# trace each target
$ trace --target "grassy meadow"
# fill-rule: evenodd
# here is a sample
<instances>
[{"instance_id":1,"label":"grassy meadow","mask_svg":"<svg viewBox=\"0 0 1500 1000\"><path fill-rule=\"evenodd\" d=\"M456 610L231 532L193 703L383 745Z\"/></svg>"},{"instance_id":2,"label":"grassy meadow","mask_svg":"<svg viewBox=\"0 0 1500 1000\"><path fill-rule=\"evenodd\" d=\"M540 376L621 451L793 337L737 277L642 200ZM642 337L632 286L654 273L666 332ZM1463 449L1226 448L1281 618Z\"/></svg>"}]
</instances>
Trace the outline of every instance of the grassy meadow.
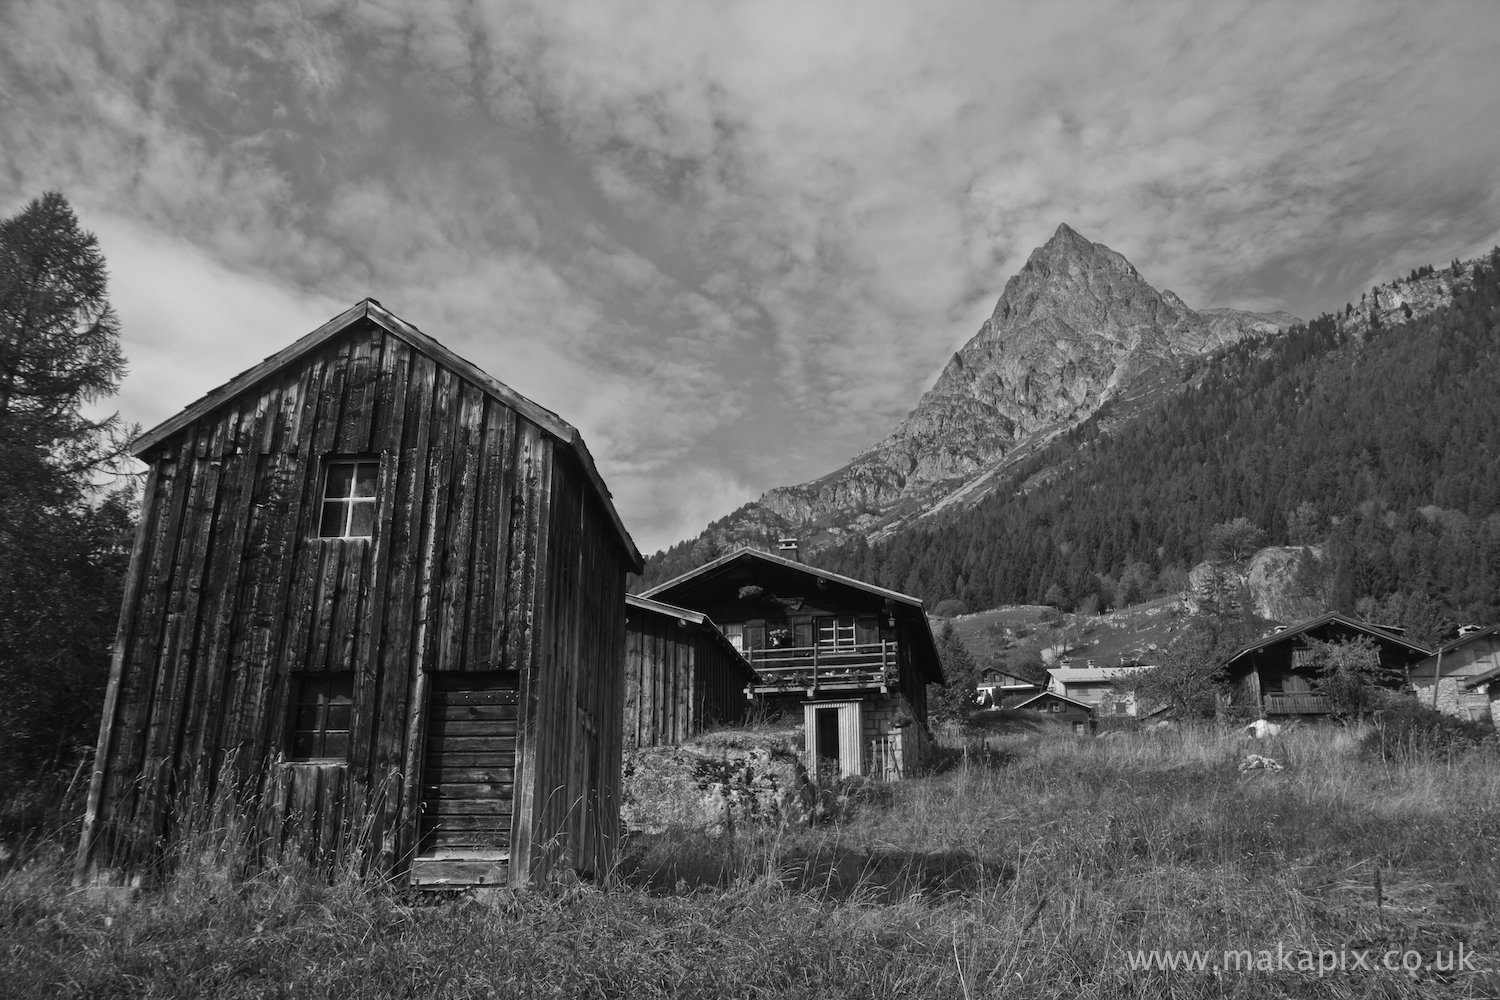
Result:
<instances>
[{"instance_id":1,"label":"grassy meadow","mask_svg":"<svg viewBox=\"0 0 1500 1000\"><path fill-rule=\"evenodd\" d=\"M341 877L326 885L288 868L236 881L215 850L183 849L174 876L157 888L139 891L69 888L67 829L12 848L0 886L0 995L32 997L943 997L1459 997L1500 995L1500 780L1500 755L1491 747L1452 757L1411 752L1389 762L1360 758L1354 732L1304 729L1252 744L1232 733L1209 729L1086 737L1045 730L995 737L993 753L958 758L946 772L893 785L851 785L836 820L810 828L745 831L717 840L687 834L633 839L606 886L562 878L529 892L421 893ZM1321 950L1445 952L1463 943L1478 971L1295 971L1215 971L1223 951ZM1156 949L1210 951L1206 971L1132 970L1131 952ZM1249 751L1276 758L1286 769L1239 771L1237 764Z\"/></svg>"}]
</instances>

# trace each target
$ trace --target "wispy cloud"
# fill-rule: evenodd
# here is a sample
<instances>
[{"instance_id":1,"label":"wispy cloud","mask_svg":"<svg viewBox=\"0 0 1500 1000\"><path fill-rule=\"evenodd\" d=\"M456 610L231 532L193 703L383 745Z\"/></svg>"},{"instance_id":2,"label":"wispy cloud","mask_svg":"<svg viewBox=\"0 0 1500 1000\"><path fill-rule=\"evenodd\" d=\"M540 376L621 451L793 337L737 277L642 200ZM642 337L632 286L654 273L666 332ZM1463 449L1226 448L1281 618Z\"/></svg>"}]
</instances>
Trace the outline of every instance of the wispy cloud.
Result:
<instances>
[{"instance_id":1,"label":"wispy cloud","mask_svg":"<svg viewBox=\"0 0 1500 1000\"><path fill-rule=\"evenodd\" d=\"M368 293L582 428L643 547L664 545L767 488L824 473L886 434L988 311L1009 273L1063 221L1126 254L1150 280L1198 305L1228 304L1315 314L1398 270L1482 249L1499 240L1500 8L1484 5L911 4L636 3L628 5L270 1L247 6L17 0L0 14L0 211L53 186L65 190L106 244L134 371L120 402L129 417L150 423L267 352ZM194 322L208 302L230 298L252 323L217 330Z\"/></svg>"}]
</instances>

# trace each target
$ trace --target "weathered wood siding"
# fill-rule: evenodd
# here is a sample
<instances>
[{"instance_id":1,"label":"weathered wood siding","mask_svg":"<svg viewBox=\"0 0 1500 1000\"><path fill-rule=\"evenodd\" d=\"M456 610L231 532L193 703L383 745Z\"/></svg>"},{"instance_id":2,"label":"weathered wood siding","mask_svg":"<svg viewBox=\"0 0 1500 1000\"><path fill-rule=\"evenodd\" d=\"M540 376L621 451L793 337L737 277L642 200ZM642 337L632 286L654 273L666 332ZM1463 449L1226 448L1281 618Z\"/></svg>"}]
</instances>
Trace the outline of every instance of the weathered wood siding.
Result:
<instances>
[{"instance_id":1,"label":"weathered wood siding","mask_svg":"<svg viewBox=\"0 0 1500 1000\"><path fill-rule=\"evenodd\" d=\"M615 839L625 573L630 559L574 453L498 398L372 321L365 319L191 423L146 455L150 471L100 738L97 770L81 861L139 861L182 824L192 803L227 796L256 813L262 830L312 829L334 855L356 846L384 870L400 870L418 846L422 770L432 677L453 672L513 672L518 701L514 843L518 880L538 861L530 839L554 839L578 866L603 869ZM352 734L347 763L307 765L283 762L293 674L349 671L353 676ZM378 455L377 523L370 539L317 538L323 458L332 455Z\"/></svg>"},{"instance_id":2,"label":"weathered wood siding","mask_svg":"<svg viewBox=\"0 0 1500 1000\"><path fill-rule=\"evenodd\" d=\"M711 624L698 624L637 606L626 607L624 743L625 749L676 744L708 727L742 721L749 705L744 688L753 676L744 660L715 635Z\"/></svg>"}]
</instances>

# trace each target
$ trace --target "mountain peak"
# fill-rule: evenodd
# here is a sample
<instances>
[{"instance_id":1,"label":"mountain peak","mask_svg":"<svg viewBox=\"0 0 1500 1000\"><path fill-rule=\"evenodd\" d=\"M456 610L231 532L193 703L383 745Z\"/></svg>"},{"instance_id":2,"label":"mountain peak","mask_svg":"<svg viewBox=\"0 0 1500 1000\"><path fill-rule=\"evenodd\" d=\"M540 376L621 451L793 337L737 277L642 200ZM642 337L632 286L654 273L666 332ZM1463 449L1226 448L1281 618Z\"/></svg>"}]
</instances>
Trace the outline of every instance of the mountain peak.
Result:
<instances>
[{"instance_id":1,"label":"mountain peak","mask_svg":"<svg viewBox=\"0 0 1500 1000\"><path fill-rule=\"evenodd\" d=\"M1065 223L1060 223L1054 234L1041 249L1046 249L1055 245L1072 244L1090 247L1095 245Z\"/></svg>"},{"instance_id":2,"label":"mountain peak","mask_svg":"<svg viewBox=\"0 0 1500 1000\"><path fill-rule=\"evenodd\" d=\"M1197 313L1173 293L1157 291L1119 252L1092 242L1064 223L1009 279L989 319L949 363L918 405L892 434L844 468L807 486L771 491L760 504L789 521L806 522L833 512L862 512L854 522L878 522L903 502L974 492L955 483L980 483L1024 442L1043 441L1097 412L1106 403L1146 383L1169 382L1183 362L1248 335L1271 333L1286 326L1275 319L1227 310Z\"/></svg>"}]
</instances>

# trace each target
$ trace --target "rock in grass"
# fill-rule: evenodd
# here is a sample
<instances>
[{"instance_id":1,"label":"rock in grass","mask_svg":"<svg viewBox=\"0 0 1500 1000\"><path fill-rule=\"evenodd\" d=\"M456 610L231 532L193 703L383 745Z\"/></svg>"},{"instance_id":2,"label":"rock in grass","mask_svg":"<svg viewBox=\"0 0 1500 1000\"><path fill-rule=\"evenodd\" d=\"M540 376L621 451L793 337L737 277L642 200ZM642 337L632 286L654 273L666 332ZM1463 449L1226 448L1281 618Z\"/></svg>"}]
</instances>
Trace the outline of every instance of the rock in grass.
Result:
<instances>
[{"instance_id":1,"label":"rock in grass","mask_svg":"<svg viewBox=\"0 0 1500 1000\"><path fill-rule=\"evenodd\" d=\"M657 834L673 829L698 830L715 836L751 824L777 825L807 822L818 801L796 752L771 740L759 745L747 739L705 739L688 744L627 750L624 756L624 784L621 816L626 832Z\"/></svg>"},{"instance_id":2,"label":"rock in grass","mask_svg":"<svg viewBox=\"0 0 1500 1000\"><path fill-rule=\"evenodd\" d=\"M1284 765L1272 758L1256 754L1247 754L1239 763L1238 768L1240 772L1255 770L1279 771L1284 770Z\"/></svg>"}]
</instances>

